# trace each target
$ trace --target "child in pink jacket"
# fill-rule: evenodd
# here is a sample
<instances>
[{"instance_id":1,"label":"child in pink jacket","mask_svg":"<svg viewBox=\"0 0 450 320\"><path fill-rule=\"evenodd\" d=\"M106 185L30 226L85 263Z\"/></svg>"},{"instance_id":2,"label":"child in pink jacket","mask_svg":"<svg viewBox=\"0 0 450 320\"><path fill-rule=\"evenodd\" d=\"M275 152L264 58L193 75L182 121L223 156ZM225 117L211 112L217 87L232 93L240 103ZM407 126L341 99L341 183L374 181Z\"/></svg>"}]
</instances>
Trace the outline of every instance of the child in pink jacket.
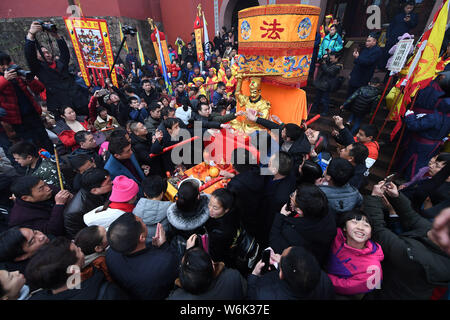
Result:
<instances>
[{"instance_id":1,"label":"child in pink jacket","mask_svg":"<svg viewBox=\"0 0 450 320\"><path fill-rule=\"evenodd\" d=\"M353 295L364 294L376 288L381 288L382 273L381 262L384 258L384 254L380 245L370 239L372 229L371 224L367 216L362 212L358 210L354 210L344 215L342 220L342 229L338 227L336 236L332 246L327 266L327 273L335 288L336 295Z\"/></svg>"}]
</instances>

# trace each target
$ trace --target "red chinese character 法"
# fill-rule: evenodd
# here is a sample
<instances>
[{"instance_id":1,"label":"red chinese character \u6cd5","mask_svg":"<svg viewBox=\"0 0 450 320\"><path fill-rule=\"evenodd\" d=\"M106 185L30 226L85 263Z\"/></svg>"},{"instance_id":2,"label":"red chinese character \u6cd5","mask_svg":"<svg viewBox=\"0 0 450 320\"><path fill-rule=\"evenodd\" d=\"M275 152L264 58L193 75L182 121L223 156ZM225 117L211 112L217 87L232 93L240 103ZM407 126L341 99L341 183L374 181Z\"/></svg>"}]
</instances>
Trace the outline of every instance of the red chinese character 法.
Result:
<instances>
[{"instance_id":1,"label":"red chinese character \u6cd5","mask_svg":"<svg viewBox=\"0 0 450 320\"><path fill-rule=\"evenodd\" d=\"M263 24L267 26L270 26L271 28L260 27L261 30L266 31L266 33L262 35L262 38L265 38L266 36L271 39L280 39L279 31L280 33L284 31L284 28L277 28L277 26L281 26L281 23L277 23L277 19L274 19L273 23L270 24L265 21L263 21Z\"/></svg>"}]
</instances>

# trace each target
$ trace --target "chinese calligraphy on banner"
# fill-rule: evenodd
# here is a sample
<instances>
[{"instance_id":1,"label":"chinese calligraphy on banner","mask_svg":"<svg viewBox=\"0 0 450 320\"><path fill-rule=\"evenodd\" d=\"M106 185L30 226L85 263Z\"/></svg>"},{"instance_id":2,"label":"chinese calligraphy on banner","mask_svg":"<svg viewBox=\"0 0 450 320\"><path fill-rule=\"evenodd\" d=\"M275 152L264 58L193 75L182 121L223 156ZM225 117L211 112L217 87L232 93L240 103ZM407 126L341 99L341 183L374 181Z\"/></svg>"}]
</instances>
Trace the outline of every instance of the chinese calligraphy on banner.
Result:
<instances>
[{"instance_id":1,"label":"chinese calligraphy on banner","mask_svg":"<svg viewBox=\"0 0 450 320\"><path fill-rule=\"evenodd\" d=\"M239 44L238 72L249 73L257 72L265 74L264 81L299 87L306 85L314 46L314 42L321 8L307 5L268 5L264 6L254 7L239 11L238 16L239 20L238 24Z\"/></svg>"},{"instance_id":2,"label":"chinese calligraphy on banner","mask_svg":"<svg viewBox=\"0 0 450 320\"><path fill-rule=\"evenodd\" d=\"M69 18L65 18L65 23L71 39L83 78L87 86L91 86L91 80L96 85L104 85L105 81L109 76L109 71L113 64L114 60L106 20L92 19ZM117 86L117 80L114 68L111 74L112 83Z\"/></svg>"},{"instance_id":3,"label":"chinese calligraphy on banner","mask_svg":"<svg viewBox=\"0 0 450 320\"><path fill-rule=\"evenodd\" d=\"M413 45L414 39L405 39L407 40L402 40L398 42L396 50L392 58L390 63L387 67L387 69L393 72L400 72L404 66L404 65Z\"/></svg>"}]
</instances>

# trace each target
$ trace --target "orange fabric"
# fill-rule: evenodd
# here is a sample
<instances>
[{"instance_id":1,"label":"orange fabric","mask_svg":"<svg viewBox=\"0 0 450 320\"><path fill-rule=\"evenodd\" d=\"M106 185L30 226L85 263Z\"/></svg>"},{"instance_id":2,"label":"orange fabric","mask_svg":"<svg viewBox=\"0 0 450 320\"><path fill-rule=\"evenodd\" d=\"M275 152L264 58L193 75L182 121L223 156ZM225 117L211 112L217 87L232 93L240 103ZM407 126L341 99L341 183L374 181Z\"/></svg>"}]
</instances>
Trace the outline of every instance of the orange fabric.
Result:
<instances>
[{"instance_id":1,"label":"orange fabric","mask_svg":"<svg viewBox=\"0 0 450 320\"><path fill-rule=\"evenodd\" d=\"M206 85L208 89L208 90L213 91L216 89L218 81L218 77L217 76L213 76L212 78L208 76L206 80Z\"/></svg>"},{"instance_id":2,"label":"orange fabric","mask_svg":"<svg viewBox=\"0 0 450 320\"><path fill-rule=\"evenodd\" d=\"M83 281L90 278L93 274L94 270L94 266L96 269L101 270L104 274L107 281L112 282L113 282L108 270L106 263L106 260L104 256L101 256L96 259L89 265L84 268L83 269L81 273L81 280Z\"/></svg>"},{"instance_id":3,"label":"orange fabric","mask_svg":"<svg viewBox=\"0 0 450 320\"><path fill-rule=\"evenodd\" d=\"M379 145L376 141L368 141L370 142L363 143L368 149L369 153L368 158L370 158L376 160L377 160L378 157ZM357 138L355 136L353 141L358 142Z\"/></svg>"},{"instance_id":4,"label":"orange fabric","mask_svg":"<svg viewBox=\"0 0 450 320\"><path fill-rule=\"evenodd\" d=\"M307 104L306 93L304 90L296 88L284 86L279 86L262 82L261 85L261 95L263 99L269 101L271 105L270 114L277 115L283 123L293 123L300 124L302 120L307 120ZM242 91L245 95L249 95L249 80L244 80L242 86ZM244 109L239 106L238 105L238 111Z\"/></svg>"},{"instance_id":5,"label":"orange fabric","mask_svg":"<svg viewBox=\"0 0 450 320\"><path fill-rule=\"evenodd\" d=\"M236 78L232 75L230 79L227 78L227 76L225 76L222 78L222 82L224 82L226 87L226 92L229 97L233 92L234 92L236 88L237 82Z\"/></svg>"},{"instance_id":6,"label":"orange fabric","mask_svg":"<svg viewBox=\"0 0 450 320\"><path fill-rule=\"evenodd\" d=\"M238 24L240 32L238 33L239 49L239 54L250 55L271 55L282 56L303 55L313 51L315 35L315 31L318 26L320 8L312 6L291 4L285 5L275 5L261 6L245 9L239 12L239 20Z\"/></svg>"}]
</instances>

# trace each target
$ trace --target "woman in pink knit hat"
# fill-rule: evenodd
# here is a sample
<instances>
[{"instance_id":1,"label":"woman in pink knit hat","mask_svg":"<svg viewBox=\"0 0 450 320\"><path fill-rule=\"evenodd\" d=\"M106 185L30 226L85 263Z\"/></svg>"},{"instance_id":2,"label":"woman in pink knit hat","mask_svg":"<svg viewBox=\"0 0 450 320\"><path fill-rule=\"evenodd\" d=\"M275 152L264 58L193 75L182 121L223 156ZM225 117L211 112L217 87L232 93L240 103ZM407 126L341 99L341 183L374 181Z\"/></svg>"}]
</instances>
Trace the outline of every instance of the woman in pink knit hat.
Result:
<instances>
[{"instance_id":1,"label":"woman in pink knit hat","mask_svg":"<svg viewBox=\"0 0 450 320\"><path fill-rule=\"evenodd\" d=\"M87 213L82 217L87 226L97 225L102 226L108 229L112 222L113 222L124 213L133 211L139 190L139 187L135 181L125 176L117 176L113 181L112 191L108 202L103 206L101 206Z\"/></svg>"}]
</instances>

